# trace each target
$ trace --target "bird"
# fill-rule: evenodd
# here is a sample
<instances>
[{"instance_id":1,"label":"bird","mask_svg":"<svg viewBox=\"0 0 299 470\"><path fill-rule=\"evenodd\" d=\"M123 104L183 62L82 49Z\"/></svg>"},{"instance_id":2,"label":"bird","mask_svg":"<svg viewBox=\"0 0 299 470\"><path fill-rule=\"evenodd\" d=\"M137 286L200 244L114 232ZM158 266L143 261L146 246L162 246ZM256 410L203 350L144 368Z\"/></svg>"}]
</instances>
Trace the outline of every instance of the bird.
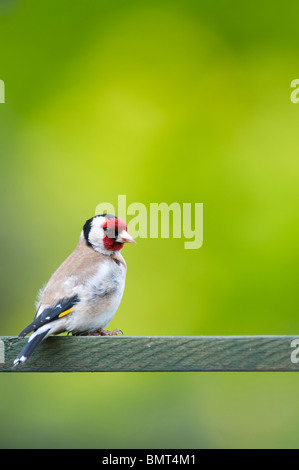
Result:
<instances>
[{"instance_id":1,"label":"bird","mask_svg":"<svg viewBox=\"0 0 299 470\"><path fill-rule=\"evenodd\" d=\"M56 335L65 332L74 335L92 335L109 336L123 334L119 328L112 331L103 329L110 323L120 304L124 291L127 267L121 251L125 243L137 243L128 232L125 221L112 214L101 214L88 219L85 223L81 232L77 246L52 275L47 283L39 292L36 313L33 321L21 331L18 337L22 338L32 332L26 344L14 361L13 370L20 364L26 363L40 342L52 334Z\"/></svg>"}]
</instances>

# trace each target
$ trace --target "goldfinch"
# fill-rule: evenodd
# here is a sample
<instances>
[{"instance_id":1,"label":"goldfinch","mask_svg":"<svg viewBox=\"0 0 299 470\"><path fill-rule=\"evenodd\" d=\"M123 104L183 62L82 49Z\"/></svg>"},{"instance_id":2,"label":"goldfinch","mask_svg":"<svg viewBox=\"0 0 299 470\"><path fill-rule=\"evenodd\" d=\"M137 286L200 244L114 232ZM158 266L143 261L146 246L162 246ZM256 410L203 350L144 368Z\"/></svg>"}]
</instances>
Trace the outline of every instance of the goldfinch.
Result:
<instances>
[{"instance_id":1,"label":"goldfinch","mask_svg":"<svg viewBox=\"0 0 299 470\"><path fill-rule=\"evenodd\" d=\"M127 231L127 224L121 219L109 214L101 214L86 221L75 249L54 273L40 293L35 318L18 336L22 338L33 331L27 343L14 362L13 368L27 361L39 343L50 335L68 332L77 335L113 335L122 334L121 330L108 331L104 330L114 316L120 304L124 290L127 266L124 259L120 252L123 247L124 243L136 243Z\"/></svg>"}]
</instances>

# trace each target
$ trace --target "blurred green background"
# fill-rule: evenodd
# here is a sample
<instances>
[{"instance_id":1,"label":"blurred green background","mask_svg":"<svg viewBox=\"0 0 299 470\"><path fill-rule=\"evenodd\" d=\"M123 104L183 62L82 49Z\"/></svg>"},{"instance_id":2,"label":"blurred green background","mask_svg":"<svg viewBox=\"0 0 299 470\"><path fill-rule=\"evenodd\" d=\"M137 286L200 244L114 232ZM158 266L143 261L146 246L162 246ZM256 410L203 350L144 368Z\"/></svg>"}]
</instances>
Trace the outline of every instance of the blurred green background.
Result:
<instances>
[{"instance_id":1,"label":"blurred green background","mask_svg":"<svg viewBox=\"0 0 299 470\"><path fill-rule=\"evenodd\" d=\"M298 76L298 2L259 1L159 0L61 1L41 2L36 0L18 1L0 1L0 77L6 85L6 104L0 104L1 200L1 302L0 335L16 335L33 319L35 296L41 286L76 245L84 220L94 215L97 204L106 201L117 206L117 195L127 194L127 203L176 202L204 202L204 245L198 250L185 250L182 239L139 239L136 246L125 246L123 253L129 267L124 299L109 328L120 328L128 335L169 335L288 334L298 333L298 304L299 106L290 101L290 82ZM0 447L194 448L237 447L298 447L299 437L298 375L289 373L106 373L98 374L1 374L0 379Z\"/></svg>"}]
</instances>

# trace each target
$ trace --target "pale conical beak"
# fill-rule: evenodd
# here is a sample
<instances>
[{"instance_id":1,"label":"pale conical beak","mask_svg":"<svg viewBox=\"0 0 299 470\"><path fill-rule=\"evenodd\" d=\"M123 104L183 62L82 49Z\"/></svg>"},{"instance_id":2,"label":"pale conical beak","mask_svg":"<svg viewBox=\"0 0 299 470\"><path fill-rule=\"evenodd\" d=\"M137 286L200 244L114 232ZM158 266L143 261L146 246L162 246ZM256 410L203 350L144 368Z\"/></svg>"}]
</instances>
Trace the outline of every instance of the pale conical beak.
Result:
<instances>
[{"instance_id":1,"label":"pale conical beak","mask_svg":"<svg viewBox=\"0 0 299 470\"><path fill-rule=\"evenodd\" d=\"M126 230L121 230L123 231L119 233L117 239L116 237L116 242L123 243L136 243L136 242Z\"/></svg>"}]
</instances>

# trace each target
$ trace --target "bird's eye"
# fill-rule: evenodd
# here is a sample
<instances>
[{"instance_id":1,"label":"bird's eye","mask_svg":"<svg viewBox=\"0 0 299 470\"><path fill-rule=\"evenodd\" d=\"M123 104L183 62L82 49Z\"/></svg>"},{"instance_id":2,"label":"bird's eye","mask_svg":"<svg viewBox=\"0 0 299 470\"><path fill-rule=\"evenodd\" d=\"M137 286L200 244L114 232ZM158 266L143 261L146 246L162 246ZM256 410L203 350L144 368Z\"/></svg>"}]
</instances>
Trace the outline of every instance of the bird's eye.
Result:
<instances>
[{"instance_id":1,"label":"bird's eye","mask_svg":"<svg viewBox=\"0 0 299 470\"><path fill-rule=\"evenodd\" d=\"M105 233L108 229L108 227L106 225L104 228L103 226L103 231L105 231Z\"/></svg>"}]
</instances>

